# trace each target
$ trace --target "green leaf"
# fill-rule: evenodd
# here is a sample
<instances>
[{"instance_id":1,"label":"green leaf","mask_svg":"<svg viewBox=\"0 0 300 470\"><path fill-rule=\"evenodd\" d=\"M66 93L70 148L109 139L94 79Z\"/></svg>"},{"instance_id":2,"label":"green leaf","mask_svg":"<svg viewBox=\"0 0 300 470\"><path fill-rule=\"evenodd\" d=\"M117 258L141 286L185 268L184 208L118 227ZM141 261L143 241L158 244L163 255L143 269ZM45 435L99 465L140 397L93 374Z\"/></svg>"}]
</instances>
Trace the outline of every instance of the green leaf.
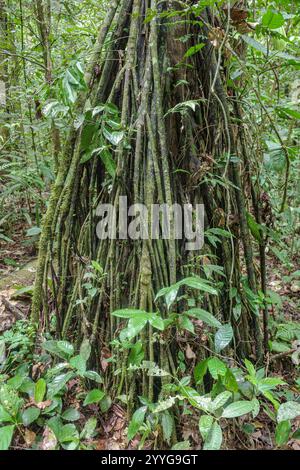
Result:
<instances>
[{"instance_id":1,"label":"green leaf","mask_svg":"<svg viewBox=\"0 0 300 470\"><path fill-rule=\"evenodd\" d=\"M227 390L236 393L238 392L239 388L237 381L234 375L230 369L227 369L225 376L223 380L223 384Z\"/></svg>"},{"instance_id":2,"label":"green leaf","mask_svg":"<svg viewBox=\"0 0 300 470\"><path fill-rule=\"evenodd\" d=\"M215 348L217 353L219 353L229 345L233 338L233 330L231 325L230 324L226 324L221 327L217 332L215 336Z\"/></svg>"},{"instance_id":3,"label":"green leaf","mask_svg":"<svg viewBox=\"0 0 300 470\"><path fill-rule=\"evenodd\" d=\"M144 354L143 345L141 341L138 341L131 349L128 359L128 363L129 365L133 365L140 366L141 363L144 358Z\"/></svg>"},{"instance_id":4,"label":"green leaf","mask_svg":"<svg viewBox=\"0 0 300 470\"><path fill-rule=\"evenodd\" d=\"M199 430L202 437L204 441L207 439L211 428L214 422L214 418L212 416L208 415L204 415L200 417L199 424Z\"/></svg>"},{"instance_id":5,"label":"green leaf","mask_svg":"<svg viewBox=\"0 0 300 470\"><path fill-rule=\"evenodd\" d=\"M96 429L97 425L97 420L95 417L91 417L85 424L85 425L80 435L80 438L83 439L88 439L92 438Z\"/></svg>"},{"instance_id":6,"label":"green leaf","mask_svg":"<svg viewBox=\"0 0 300 470\"><path fill-rule=\"evenodd\" d=\"M285 20L282 14L273 10L274 9L269 8L265 14L263 16L262 21L262 25L265 27L269 29L277 29L281 27L285 22Z\"/></svg>"},{"instance_id":7,"label":"green leaf","mask_svg":"<svg viewBox=\"0 0 300 470\"><path fill-rule=\"evenodd\" d=\"M73 372L69 372L69 373L59 375L54 378L51 383L48 384L48 390L47 397L50 399L57 395L67 383L74 376Z\"/></svg>"},{"instance_id":8,"label":"green leaf","mask_svg":"<svg viewBox=\"0 0 300 470\"><path fill-rule=\"evenodd\" d=\"M170 413L166 411L162 414L161 421L163 432L163 436L166 442L169 443L170 443L174 428L174 420Z\"/></svg>"},{"instance_id":9,"label":"green leaf","mask_svg":"<svg viewBox=\"0 0 300 470\"><path fill-rule=\"evenodd\" d=\"M0 405L0 423L6 422L8 423L13 422L13 419L11 415L6 411L2 405Z\"/></svg>"},{"instance_id":10,"label":"green leaf","mask_svg":"<svg viewBox=\"0 0 300 470\"><path fill-rule=\"evenodd\" d=\"M122 341L127 340L131 340L141 332L147 324L148 320L142 317L141 318L137 317L135 318L131 318L128 323L128 327L121 332L120 335L120 340Z\"/></svg>"},{"instance_id":11,"label":"green leaf","mask_svg":"<svg viewBox=\"0 0 300 470\"><path fill-rule=\"evenodd\" d=\"M203 322L212 327L217 328L221 328L222 324L210 313L200 308L194 308L192 309L187 311L186 314L187 315L191 316L203 321Z\"/></svg>"},{"instance_id":12,"label":"green leaf","mask_svg":"<svg viewBox=\"0 0 300 470\"><path fill-rule=\"evenodd\" d=\"M4 451L9 449L12 439L15 427L14 425L10 425L10 426L1 427L0 430L0 451Z\"/></svg>"},{"instance_id":13,"label":"green leaf","mask_svg":"<svg viewBox=\"0 0 300 470\"><path fill-rule=\"evenodd\" d=\"M85 374L86 370L86 360L80 355L79 355L72 357L70 360L70 365L74 368L75 368L79 375L82 376Z\"/></svg>"},{"instance_id":14,"label":"green leaf","mask_svg":"<svg viewBox=\"0 0 300 470\"><path fill-rule=\"evenodd\" d=\"M186 278L182 280L178 283L179 287L184 285L193 289L199 290L212 295L218 295L218 291L213 287L212 287L210 283L204 279L198 278L200 277L189 277L191 278Z\"/></svg>"},{"instance_id":15,"label":"green leaf","mask_svg":"<svg viewBox=\"0 0 300 470\"><path fill-rule=\"evenodd\" d=\"M154 315L143 310L133 309L121 309L123 310L118 310L113 312L112 315L121 318L131 319L132 318L143 318L147 320L151 319Z\"/></svg>"},{"instance_id":16,"label":"green leaf","mask_svg":"<svg viewBox=\"0 0 300 470\"><path fill-rule=\"evenodd\" d=\"M289 117L296 118L294 119L300 120L300 112L296 110L288 108L280 107L276 108L276 110L281 111L279 112L284 114L282 115L287 115Z\"/></svg>"},{"instance_id":17,"label":"green leaf","mask_svg":"<svg viewBox=\"0 0 300 470\"><path fill-rule=\"evenodd\" d=\"M201 50L205 45L205 43L200 43L188 49L189 50L185 53L184 57L187 58L192 56Z\"/></svg>"},{"instance_id":18,"label":"green leaf","mask_svg":"<svg viewBox=\"0 0 300 470\"><path fill-rule=\"evenodd\" d=\"M256 371L254 366L249 360L245 359L244 362L248 372L250 376L255 377L256 375Z\"/></svg>"},{"instance_id":19,"label":"green leaf","mask_svg":"<svg viewBox=\"0 0 300 470\"><path fill-rule=\"evenodd\" d=\"M208 450L213 450L215 451L220 449L221 448L223 439L222 430L220 426L217 422L214 422L212 426L209 431L207 438L203 447L203 450L207 451Z\"/></svg>"},{"instance_id":20,"label":"green leaf","mask_svg":"<svg viewBox=\"0 0 300 470\"><path fill-rule=\"evenodd\" d=\"M115 176L116 172L116 167L117 167L116 163L111 154L107 149L103 149L99 154L102 161L108 174L113 178Z\"/></svg>"},{"instance_id":21,"label":"green leaf","mask_svg":"<svg viewBox=\"0 0 300 470\"><path fill-rule=\"evenodd\" d=\"M37 227L33 227L29 229L28 229L26 233L26 236L31 237L35 236L40 235L42 230L40 229L42 228Z\"/></svg>"},{"instance_id":22,"label":"green leaf","mask_svg":"<svg viewBox=\"0 0 300 470\"><path fill-rule=\"evenodd\" d=\"M215 411L224 406L232 396L232 393L229 391L224 391L215 398L211 404L211 407L212 411Z\"/></svg>"},{"instance_id":23,"label":"green leaf","mask_svg":"<svg viewBox=\"0 0 300 470\"><path fill-rule=\"evenodd\" d=\"M227 407L225 409L223 412L222 417L225 418L236 418L242 416L251 412L254 408L254 403L251 401L238 401L231 404Z\"/></svg>"},{"instance_id":24,"label":"green leaf","mask_svg":"<svg viewBox=\"0 0 300 470\"><path fill-rule=\"evenodd\" d=\"M297 418L300 414L300 403L290 401L283 404L281 404L278 410L277 417L277 421L280 422Z\"/></svg>"},{"instance_id":25,"label":"green leaf","mask_svg":"<svg viewBox=\"0 0 300 470\"><path fill-rule=\"evenodd\" d=\"M68 421L72 422L76 421L80 419L80 413L77 409L73 408L68 408L62 415L62 419L66 420L64 421Z\"/></svg>"},{"instance_id":26,"label":"green leaf","mask_svg":"<svg viewBox=\"0 0 300 470\"><path fill-rule=\"evenodd\" d=\"M195 332L194 325L190 319L185 315L181 315L180 318L180 328L181 328L190 332L194 334Z\"/></svg>"},{"instance_id":27,"label":"green leaf","mask_svg":"<svg viewBox=\"0 0 300 470\"><path fill-rule=\"evenodd\" d=\"M34 394L34 399L36 403L41 403L43 400L45 396L46 390L46 384L45 380L41 378L35 385Z\"/></svg>"},{"instance_id":28,"label":"green leaf","mask_svg":"<svg viewBox=\"0 0 300 470\"><path fill-rule=\"evenodd\" d=\"M190 450L191 448L190 442L188 441L183 441L174 445L171 450L177 450L175 451L184 450Z\"/></svg>"},{"instance_id":29,"label":"green leaf","mask_svg":"<svg viewBox=\"0 0 300 470\"><path fill-rule=\"evenodd\" d=\"M125 135L123 131L115 131L111 132L108 128L104 127L103 130L103 134L108 141L113 145L116 146L123 140L124 136Z\"/></svg>"},{"instance_id":30,"label":"green leaf","mask_svg":"<svg viewBox=\"0 0 300 470\"><path fill-rule=\"evenodd\" d=\"M197 364L197 365L194 370L194 377L197 385L201 383L202 383L204 377L207 372L208 366L208 360L204 360Z\"/></svg>"},{"instance_id":31,"label":"green leaf","mask_svg":"<svg viewBox=\"0 0 300 470\"><path fill-rule=\"evenodd\" d=\"M208 360L208 368L210 373L212 377L216 380L218 379L218 376L220 376L224 377L226 373L227 369L227 368L226 364L216 357L213 357Z\"/></svg>"},{"instance_id":32,"label":"green leaf","mask_svg":"<svg viewBox=\"0 0 300 470\"><path fill-rule=\"evenodd\" d=\"M22 415L22 421L24 425L25 426L27 427L28 426L38 419L38 416L39 418L41 412L38 408L34 407L30 407L25 410Z\"/></svg>"},{"instance_id":33,"label":"green leaf","mask_svg":"<svg viewBox=\"0 0 300 470\"><path fill-rule=\"evenodd\" d=\"M91 404L100 402L105 396L105 392L101 390L97 389L94 389L88 393L84 401L84 404L82 405L86 406Z\"/></svg>"},{"instance_id":34,"label":"green leaf","mask_svg":"<svg viewBox=\"0 0 300 470\"><path fill-rule=\"evenodd\" d=\"M156 316L150 320L150 324L155 328L161 331L164 331L165 327L163 319L159 316L158 315Z\"/></svg>"},{"instance_id":35,"label":"green leaf","mask_svg":"<svg viewBox=\"0 0 300 470\"><path fill-rule=\"evenodd\" d=\"M74 349L73 345L66 341L58 341L57 344L59 350L61 351L68 357L74 354Z\"/></svg>"},{"instance_id":36,"label":"green leaf","mask_svg":"<svg viewBox=\"0 0 300 470\"><path fill-rule=\"evenodd\" d=\"M91 353L91 347L90 343L88 339L84 339L81 345L80 350L80 356L87 362L90 357Z\"/></svg>"},{"instance_id":37,"label":"green leaf","mask_svg":"<svg viewBox=\"0 0 300 470\"><path fill-rule=\"evenodd\" d=\"M147 406L144 406L135 411L130 422L128 429L128 441L130 441L135 437L144 421L145 415L147 410Z\"/></svg>"},{"instance_id":38,"label":"green leaf","mask_svg":"<svg viewBox=\"0 0 300 470\"><path fill-rule=\"evenodd\" d=\"M103 379L102 378L97 372L93 371L87 371L84 373L84 377L90 380L94 381L98 383L103 383Z\"/></svg>"},{"instance_id":39,"label":"green leaf","mask_svg":"<svg viewBox=\"0 0 300 470\"><path fill-rule=\"evenodd\" d=\"M291 430L291 424L289 420L285 420L287 421L282 421L278 423L276 428L275 435L276 444L280 447L285 445L288 442Z\"/></svg>"},{"instance_id":40,"label":"green leaf","mask_svg":"<svg viewBox=\"0 0 300 470\"><path fill-rule=\"evenodd\" d=\"M253 237L259 242L263 241L262 240L261 231L261 227L255 220L253 216L249 213L247 213L247 220L249 228Z\"/></svg>"}]
</instances>

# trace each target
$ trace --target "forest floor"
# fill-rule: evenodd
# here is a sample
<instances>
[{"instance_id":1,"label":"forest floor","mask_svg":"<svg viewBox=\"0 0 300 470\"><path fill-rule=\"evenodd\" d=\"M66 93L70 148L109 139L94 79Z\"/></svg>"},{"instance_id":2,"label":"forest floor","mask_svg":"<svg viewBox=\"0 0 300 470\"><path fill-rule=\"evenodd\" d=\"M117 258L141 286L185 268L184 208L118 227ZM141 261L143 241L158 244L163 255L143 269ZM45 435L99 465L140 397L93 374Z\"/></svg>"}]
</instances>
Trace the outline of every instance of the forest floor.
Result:
<instances>
[{"instance_id":1,"label":"forest floor","mask_svg":"<svg viewBox=\"0 0 300 470\"><path fill-rule=\"evenodd\" d=\"M34 283L37 254L37 243L25 237L23 227L19 224L13 234L14 242L6 243L0 248L4 257L0 261L0 334L10 329L17 320L29 318L32 289ZM300 260L296 256L292 261L293 269L288 269L270 252L268 258L268 287L276 296L278 304L270 308L270 319L275 321L300 322L300 283L298 278L290 274L300 269ZM266 413L261 412L252 424L255 428L245 443L245 433L241 433L236 428L233 433L231 427L224 431L227 449L273 449L273 444L271 434L274 433L274 424ZM125 430L128 423L126 413L120 405L114 403L102 424L104 434L95 442L97 450L119 450L126 449L126 435ZM293 386L297 377L295 377L296 369L293 365L290 357L279 354L280 358L270 363L270 369L290 384L295 393L300 393ZM193 416L188 415L182 418L181 425L181 432L184 440L191 439L197 449L199 436L197 419L193 420ZM294 450L300 450L299 440L292 439L287 443L287 448ZM129 447L135 449L139 444L138 440L133 440ZM74 389L70 391L69 400L74 401L74 390L76 390L76 383ZM145 447L151 448L152 442L146 442ZM296 429L300 423L300 419L294 423ZM300 342L293 346L300 348Z\"/></svg>"}]
</instances>

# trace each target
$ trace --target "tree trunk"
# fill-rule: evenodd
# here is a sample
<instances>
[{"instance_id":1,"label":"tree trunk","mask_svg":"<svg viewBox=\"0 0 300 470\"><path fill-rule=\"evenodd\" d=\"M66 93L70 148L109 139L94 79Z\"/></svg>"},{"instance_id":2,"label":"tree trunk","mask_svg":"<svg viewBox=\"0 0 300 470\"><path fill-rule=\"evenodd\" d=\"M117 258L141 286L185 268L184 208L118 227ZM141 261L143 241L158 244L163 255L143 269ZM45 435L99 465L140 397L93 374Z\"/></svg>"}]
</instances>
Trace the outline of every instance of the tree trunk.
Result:
<instances>
[{"instance_id":1,"label":"tree trunk","mask_svg":"<svg viewBox=\"0 0 300 470\"><path fill-rule=\"evenodd\" d=\"M163 287L168 286L188 275L204 276L207 261L224 267L225 278L214 273L214 283L219 283L221 291L218 300L208 295L195 302L222 321L231 323L235 331L235 357L254 356L261 358L262 345L259 319L251 309L241 281L243 265L246 273L246 283L255 296L257 290L252 247L247 220L247 210L244 189L242 158L231 160L232 155L241 155L239 136L231 122L232 100L225 87L219 51L208 39L209 32L215 25L209 9L192 9L193 1L186 2L186 10L176 2L161 3L138 0L122 0L113 2L99 36L94 55L87 70L86 79L89 89L79 97L76 111L78 115L85 113L85 121L77 131L73 129L61 163L44 221L32 313L33 320L47 326L53 309L57 319L57 333L61 338L76 331L76 338L90 337L98 364L101 352L119 333L121 322L110 314L117 309L127 306L156 312L155 294ZM149 207L153 204L205 204L207 227L229 232L229 237L220 235L220 243L214 245L206 241L203 251L185 252L185 240L125 240L99 240L96 235L97 218L96 209L99 203L111 203L117 210L120 196L128 196L128 205L142 203ZM142 337L146 359L157 361L162 368L175 372L178 346L182 338L178 332L175 339L168 337L153 346L150 330ZM106 104L116 116L120 112L121 129L126 137L115 146L107 142L108 118L95 108ZM106 379L115 392L121 393L123 388L131 385L124 382L126 357L121 357L122 375L113 374L121 364L111 364ZM91 281L97 292L88 298L85 285L90 274L92 261L99 263L105 275ZM153 380L144 377L140 390L151 397L153 393ZM240 317L234 315L235 290L242 298L242 313ZM206 339L199 339L197 355L204 358L207 348ZM50 271L52 278L52 294L50 298L47 280ZM105 146L100 153L92 150ZM183 299L180 309L187 307Z\"/></svg>"}]
</instances>

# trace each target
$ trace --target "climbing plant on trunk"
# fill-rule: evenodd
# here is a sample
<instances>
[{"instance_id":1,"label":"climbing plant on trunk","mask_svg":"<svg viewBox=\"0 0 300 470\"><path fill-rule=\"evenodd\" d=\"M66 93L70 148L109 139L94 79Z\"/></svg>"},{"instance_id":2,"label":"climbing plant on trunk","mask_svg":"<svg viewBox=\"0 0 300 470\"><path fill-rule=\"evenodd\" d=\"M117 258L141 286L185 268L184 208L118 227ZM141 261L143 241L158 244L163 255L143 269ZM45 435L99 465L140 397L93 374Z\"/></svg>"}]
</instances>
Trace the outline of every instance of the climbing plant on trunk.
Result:
<instances>
[{"instance_id":1,"label":"climbing plant on trunk","mask_svg":"<svg viewBox=\"0 0 300 470\"><path fill-rule=\"evenodd\" d=\"M111 3L84 77L85 86L80 86L74 112L75 118L52 191L41 234L38 266L32 308L32 320L47 328L54 311L58 336L64 338L75 333L79 344L83 338L90 338L96 359L118 335L123 320L112 315L115 310L128 307L150 312L159 310L166 315L165 305L154 297L158 291L188 276L206 277L206 264L222 267L213 271L213 281L220 290L218 298L207 294L198 297L192 288L182 292L195 299L195 305L204 308L222 322L232 324L235 333L234 354L240 358L247 356L262 357L261 331L256 302L259 287L253 260L253 248L248 224L253 203L259 215L259 194L251 178L246 144L247 136L242 124L242 110L227 82L224 68L230 13L221 12L226 31L219 39L217 35L219 21L212 9L200 6L192 1L160 3L155 0L116 0ZM110 203L118 210L120 196L128 196L128 205L141 202L150 208L151 204L205 204L207 235L203 250L194 252L185 251L186 240L151 240L97 239L97 205ZM157 362L164 369L176 372L176 352L179 336L171 333L153 345L151 325L142 336L145 358ZM106 379L115 391L122 392L124 376L113 373L127 362L121 355L108 369ZM152 397L153 380L144 377L141 388ZM197 355L202 359L210 347L204 340L199 341ZM187 295L182 297L177 306L179 312L185 308ZM169 229L174 235L174 219Z\"/></svg>"}]
</instances>

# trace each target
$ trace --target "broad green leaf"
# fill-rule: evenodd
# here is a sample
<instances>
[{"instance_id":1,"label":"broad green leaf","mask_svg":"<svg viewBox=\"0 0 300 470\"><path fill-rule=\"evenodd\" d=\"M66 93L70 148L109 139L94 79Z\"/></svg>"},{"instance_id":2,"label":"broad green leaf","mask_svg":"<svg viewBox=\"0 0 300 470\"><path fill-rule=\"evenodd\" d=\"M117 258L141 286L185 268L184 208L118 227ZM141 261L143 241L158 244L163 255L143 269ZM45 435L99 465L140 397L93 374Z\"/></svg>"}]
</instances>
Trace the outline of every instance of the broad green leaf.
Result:
<instances>
[{"instance_id":1,"label":"broad green leaf","mask_svg":"<svg viewBox=\"0 0 300 470\"><path fill-rule=\"evenodd\" d=\"M291 430L291 424L289 420L285 420L287 421L282 421L278 423L276 429L275 434L275 438L277 446L281 447L287 443L288 442Z\"/></svg>"},{"instance_id":2,"label":"broad green leaf","mask_svg":"<svg viewBox=\"0 0 300 470\"><path fill-rule=\"evenodd\" d=\"M155 328L161 331L164 331L165 327L163 319L158 315L151 319L150 320L150 324Z\"/></svg>"},{"instance_id":3,"label":"broad green leaf","mask_svg":"<svg viewBox=\"0 0 300 470\"><path fill-rule=\"evenodd\" d=\"M87 362L90 357L91 353L91 345L89 340L88 339L84 339L81 345L80 350L80 356Z\"/></svg>"},{"instance_id":4,"label":"broad green leaf","mask_svg":"<svg viewBox=\"0 0 300 470\"><path fill-rule=\"evenodd\" d=\"M163 432L163 436L166 442L169 444L173 433L174 427L174 420L170 413L167 411L166 411L162 414L161 421Z\"/></svg>"},{"instance_id":5,"label":"broad green leaf","mask_svg":"<svg viewBox=\"0 0 300 470\"><path fill-rule=\"evenodd\" d=\"M184 56L186 58L193 56L195 54L201 50L205 45L204 43L202 43L195 45L188 49Z\"/></svg>"},{"instance_id":6,"label":"broad green leaf","mask_svg":"<svg viewBox=\"0 0 300 470\"><path fill-rule=\"evenodd\" d=\"M250 376L251 376L255 377L256 375L256 371L254 365L247 359L245 359L244 362L248 372Z\"/></svg>"},{"instance_id":7,"label":"broad green leaf","mask_svg":"<svg viewBox=\"0 0 300 470\"><path fill-rule=\"evenodd\" d=\"M115 176L117 167L116 163L111 154L107 149L103 149L99 154L100 157L104 165L106 170L108 173L112 178Z\"/></svg>"},{"instance_id":8,"label":"broad green leaf","mask_svg":"<svg viewBox=\"0 0 300 470\"><path fill-rule=\"evenodd\" d=\"M182 450L190 450L191 448L190 442L188 441L183 441L174 445L171 450L179 451Z\"/></svg>"},{"instance_id":9,"label":"broad green leaf","mask_svg":"<svg viewBox=\"0 0 300 470\"><path fill-rule=\"evenodd\" d=\"M25 410L22 415L22 419L24 426L28 426L37 420L40 415L41 411L38 408L34 407L30 407Z\"/></svg>"},{"instance_id":10,"label":"broad green leaf","mask_svg":"<svg viewBox=\"0 0 300 470\"><path fill-rule=\"evenodd\" d=\"M105 392L101 390L97 389L94 389L88 393L84 401L83 405L86 406L91 404L98 403L105 397Z\"/></svg>"},{"instance_id":11,"label":"broad green leaf","mask_svg":"<svg viewBox=\"0 0 300 470\"><path fill-rule=\"evenodd\" d=\"M41 403L43 400L45 396L46 390L46 384L45 380L41 378L38 381L35 385L34 394L34 399L36 403Z\"/></svg>"},{"instance_id":12,"label":"broad green leaf","mask_svg":"<svg viewBox=\"0 0 300 470\"><path fill-rule=\"evenodd\" d=\"M212 411L215 411L224 406L232 396L232 394L230 391L226 391L224 392L223 392L216 397L211 404L211 407Z\"/></svg>"},{"instance_id":13,"label":"broad green leaf","mask_svg":"<svg viewBox=\"0 0 300 470\"><path fill-rule=\"evenodd\" d=\"M148 320L143 317L140 318L138 317L134 318L132 318L129 320L127 328L121 331L120 336L121 341L123 341L127 339L130 340L132 339L140 333L144 328L148 322Z\"/></svg>"},{"instance_id":14,"label":"broad green leaf","mask_svg":"<svg viewBox=\"0 0 300 470\"><path fill-rule=\"evenodd\" d=\"M239 387L236 379L234 375L230 369L227 369L225 376L222 382L226 389L232 392L237 393L239 389Z\"/></svg>"},{"instance_id":15,"label":"broad green leaf","mask_svg":"<svg viewBox=\"0 0 300 470\"><path fill-rule=\"evenodd\" d=\"M103 379L102 378L97 372L93 371L87 371L83 374L84 376L84 377L90 380L94 381L98 383L103 383Z\"/></svg>"},{"instance_id":16,"label":"broad green leaf","mask_svg":"<svg viewBox=\"0 0 300 470\"><path fill-rule=\"evenodd\" d=\"M74 353L74 349L73 345L66 341L59 341L58 340L57 345L59 349L59 350L66 354L67 357L69 357L73 355Z\"/></svg>"},{"instance_id":17,"label":"broad green leaf","mask_svg":"<svg viewBox=\"0 0 300 470\"><path fill-rule=\"evenodd\" d=\"M202 437L204 441L208 438L209 432L214 422L214 418L210 415L204 415L200 417L199 424L199 430Z\"/></svg>"},{"instance_id":18,"label":"broad green leaf","mask_svg":"<svg viewBox=\"0 0 300 470\"><path fill-rule=\"evenodd\" d=\"M72 422L76 421L80 419L80 413L77 409L73 408L68 408L62 415L62 419L66 420L64 421L68 421Z\"/></svg>"},{"instance_id":19,"label":"broad green leaf","mask_svg":"<svg viewBox=\"0 0 300 470\"><path fill-rule=\"evenodd\" d=\"M74 376L73 372L69 372L69 373L59 375L54 378L50 384L49 382L48 389L47 398L52 398L59 393L62 389L67 383Z\"/></svg>"},{"instance_id":20,"label":"broad green leaf","mask_svg":"<svg viewBox=\"0 0 300 470\"><path fill-rule=\"evenodd\" d=\"M277 417L277 421L280 422L297 418L300 414L300 403L292 401L290 401L283 404L281 404L278 410Z\"/></svg>"},{"instance_id":21,"label":"broad green leaf","mask_svg":"<svg viewBox=\"0 0 300 470\"><path fill-rule=\"evenodd\" d=\"M77 370L78 374L82 376L85 374L86 370L86 360L80 355L79 355L72 357L70 360L70 365Z\"/></svg>"},{"instance_id":22,"label":"broad green leaf","mask_svg":"<svg viewBox=\"0 0 300 470\"><path fill-rule=\"evenodd\" d=\"M193 289L202 291L206 293L208 293L212 295L218 295L218 291L207 281L198 277L189 277L191 278L186 278L178 282L179 287L184 285Z\"/></svg>"},{"instance_id":23,"label":"broad green leaf","mask_svg":"<svg viewBox=\"0 0 300 470\"><path fill-rule=\"evenodd\" d=\"M8 425L10 426L5 426L0 428L0 451L4 451L8 450L11 444L12 439L15 427L14 425Z\"/></svg>"},{"instance_id":24,"label":"broad green leaf","mask_svg":"<svg viewBox=\"0 0 300 470\"><path fill-rule=\"evenodd\" d=\"M168 410L168 409L173 407L176 401L177 397L169 397L168 399L161 401L157 404L154 410L154 413L160 413L160 412Z\"/></svg>"},{"instance_id":25,"label":"broad green leaf","mask_svg":"<svg viewBox=\"0 0 300 470\"><path fill-rule=\"evenodd\" d=\"M29 229L28 229L26 233L26 236L30 237L40 235L42 230L41 229L40 227L33 227Z\"/></svg>"},{"instance_id":26,"label":"broad green leaf","mask_svg":"<svg viewBox=\"0 0 300 470\"><path fill-rule=\"evenodd\" d=\"M6 411L2 405L0 405L0 423L6 422L7 423L13 422L13 419L11 415Z\"/></svg>"},{"instance_id":27,"label":"broad green leaf","mask_svg":"<svg viewBox=\"0 0 300 470\"><path fill-rule=\"evenodd\" d=\"M224 325L219 329L215 335L215 348L217 353L221 352L224 349L230 344L233 338L233 330L231 325L229 324L225 324L227 325Z\"/></svg>"},{"instance_id":28,"label":"broad green leaf","mask_svg":"<svg viewBox=\"0 0 300 470\"><path fill-rule=\"evenodd\" d=\"M123 140L124 136L125 135L123 131L110 131L108 128L104 127L103 130L103 134L108 141L113 145L116 146Z\"/></svg>"},{"instance_id":29,"label":"broad green leaf","mask_svg":"<svg viewBox=\"0 0 300 470\"><path fill-rule=\"evenodd\" d=\"M225 409L222 414L223 419L224 418L236 418L242 416L251 412L254 408L254 403L251 401L238 401L231 404L227 407Z\"/></svg>"},{"instance_id":30,"label":"broad green leaf","mask_svg":"<svg viewBox=\"0 0 300 470\"><path fill-rule=\"evenodd\" d=\"M220 328L222 325L212 314L200 308L194 308L192 309L187 311L186 314L187 315L191 316L203 321L203 322L212 327L216 328Z\"/></svg>"},{"instance_id":31,"label":"broad green leaf","mask_svg":"<svg viewBox=\"0 0 300 470\"><path fill-rule=\"evenodd\" d=\"M262 21L262 25L267 28L272 29L277 29L281 27L285 22L283 15L279 12L274 11L272 8L269 8L265 14L263 16Z\"/></svg>"},{"instance_id":32,"label":"broad green leaf","mask_svg":"<svg viewBox=\"0 0 300 470\"><path fill-rule=\"evenodd\" d=\"M220 426L217 422L214 422L208 433L207 439L205 441L203 448L203 450L207 450L205 451L212 450L216 451L221 449L223 439L222 430Z\"/></svg>"},{"instance_id":33,"label":"broad green leaf","mask_svg":"<svg viewBox=\"0 0 300 470\"><path fill-rule=\"evenodd\" d=\"M181 328L190 332L194 334L195 332L194 325L190 319L185 315L181 315L180 318L180 326Z\"/></svg>"},{"instance_id":34,"label":"broad green leaf","mask_svg":"<svg viewBox=\"0 0 300 470\"><path fill-rule=\"evenodd\" d=\"M226 364L216 357L213 357L208 360L208 368L210 373L212 377L216 380L218 379L218 376L220 376L224 377L226 373L227 369L227 368Z\"/></svg>"},{"instance_id":35,"label":"broad green leaf","mask_svg":"<svg viewBox=\"0 0 300 470\"><path fill-rule=\"evenodd\" d=\"M253 237L259 242L261 242L262 238L261 233L261 227L255 220L253 216L249 213L247 213L247 220L249 228Z\"/></svg>"},{"instance_id":36,"label":"broad green leaf","mask_svg":"<svg viewBox=\"0 0 300 470\"><path fill-rule=\"evenodd\" d=\"M124 318L128 319L135 318L143 318L147 320L148 320L154 316L154 314L149 313L145 311L136 309L121 309L123 310L118 310L113 312L112 315L120 318Z\"/></svg>"},{"instance_id":37,"label":"broad green leaf","mask_svg":"<svg viewBox=\"0 0 300 470\"><path fill-rule=\"evenodd\" d=\"M208 360L204 360L197 364L197 365L194 370L194 377L197 385L201 383L202 383L204 377L207 372L208 366Z\"/></svg>"},{"instance_id":38,"label":"broad green leaf","mask_svg":"<svg viewBox=\"0 0 300 470\"><path fill-rule=\"evenodd\" d=\"M91 417L85 424L85 425L80 435L80 438L83 439L89 439L93 436L97 426L97 420L95 417Z\"/></svg>"},{"instance_id":39,"label":"broad green leaf","mask_svg":"<svg viewBox=\"0 0 300 470\"><path fill-rule=\"evenodd\" d=\"M147 406L144 406L135 411L130 422L128 429L128 441L130 441L135 437L144 421L145 415L147 410Z\"/></svg>"}]
</instances>

